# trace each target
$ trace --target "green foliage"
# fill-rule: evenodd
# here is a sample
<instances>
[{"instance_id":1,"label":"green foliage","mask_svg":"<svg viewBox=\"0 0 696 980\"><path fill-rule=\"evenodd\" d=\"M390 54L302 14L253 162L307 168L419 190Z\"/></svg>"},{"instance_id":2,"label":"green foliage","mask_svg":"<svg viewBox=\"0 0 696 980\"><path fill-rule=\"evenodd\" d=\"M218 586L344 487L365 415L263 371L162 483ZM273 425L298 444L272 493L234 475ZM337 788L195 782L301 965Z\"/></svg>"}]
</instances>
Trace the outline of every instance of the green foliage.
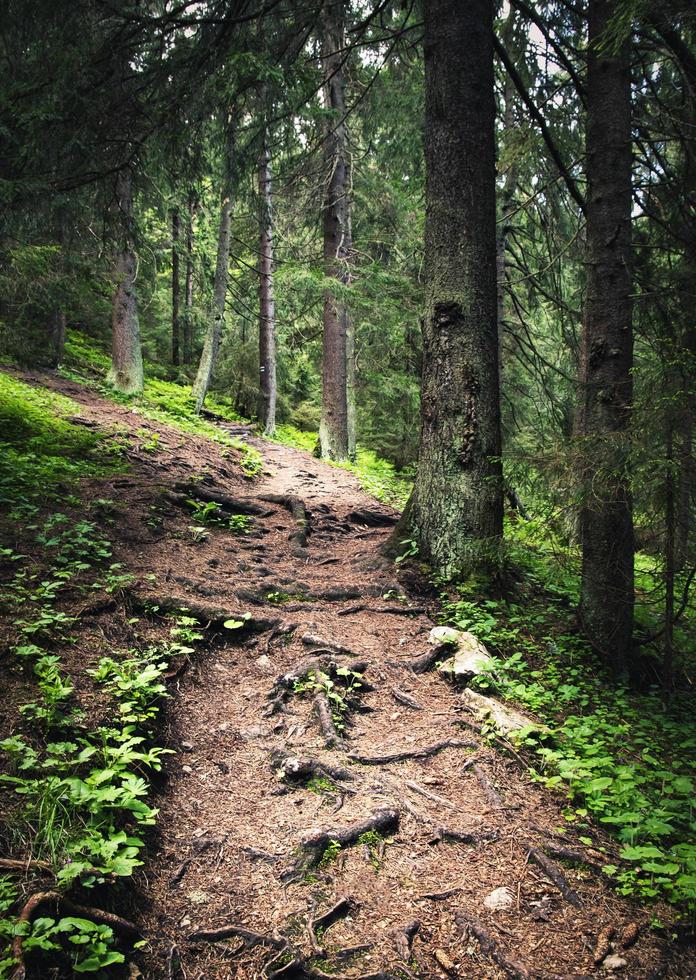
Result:
<instances>
[{"instance_id":1,"label":"green foliage","mask_svg":"<svg viewBox=\"0 0 696 980\"><path fill-rule=\"evenodd\" d=\"M191 508L193 518L202 525L209 525L226 528L236 534L248 534L253 520L247 515L226 515L220 505L214 502L204 502L193 499L187 499L186 503Z\"/></svg>"},{"instance_id":2,"label":"green foliage","mask_svg":"<svg viewBox=\"0 0 696 980\"><path fill-rule=\"evenodd\" d=\"M101 349L74 331L70 331L66 343L66 374L96 388L105 397L131 406L132 410L146 418L169 425L181 431L205 437L237 452L240 469L245 476L253 479L260 471L264 463L259 452L238 437L229 435L223 428L196 414L189 384L181 384L156 377L157 369L150 361L145 363L146 375L143 394L137 397L119 395L103 383L103 377L108 370L110 361ZM224 401L211 396L207 401L207 407L225 421L238 422L241 417ZM158 447L160 438L149 432L147 449L154 452Z\"/></svg>"},{"instance_id":3,"label":"green foliage","mask_svg":"<svg viewBox=\"0 0 696 980\"><path fill-rule=\"evenodd\" d=\"M99 474L116 462L109 460L104 444L104 435L95 433L71 422L68 417L80 414L78 403L42 388L34 388L0 371L0 504L16 510L43 499L57 498L67 488L73 487L81 477Z\"/></svg>"},{"instance_id":4,"label":"green foliage","mask_svg":"<svg viewBox=\"0 0 696 980\"><path fill-rule=\"evenodd\" d=\"M349 708L347 698L351 693L360 689L363 675L342 666L335 668L336 682L325 671L317 670L311 671L305 676L294 682L293 690L299 694L309 693L314 694L321 693L325 695L329 702L331 708L334 725L338 731L343 731L346 726L346 718Z\"/></svg>"},{"instance_id":5,"label":"green foliage","mask_svg":"<svg viewBox=\"0 0 696 980\"><path fill-rule=\"evenodd\" d=\"M585 642L578 638L567 600L577 596L577 582L568 566L561 576L547 543L538 550L530 547L531 536L527 530L517 565L524 563L523 601L481 600L464 590L444 598L444 618L448 624L473 632L496 654L494 672L476 680L474 687L514 700L537 715L551 731L542 741L532 732L521 733L520 743L532 756L535 778L548 788L564 793L569 802L564 815L569 825L581 828L594 818L621 842L625 866L608 868L621 892L649 899L663 897L683 909L696 910L696 863L693 781L696 776L696 736L692 730L693 698L684 693L666 708L658 691L640 694L616 683L601 667Z\"/></svg>"}]
</instances>

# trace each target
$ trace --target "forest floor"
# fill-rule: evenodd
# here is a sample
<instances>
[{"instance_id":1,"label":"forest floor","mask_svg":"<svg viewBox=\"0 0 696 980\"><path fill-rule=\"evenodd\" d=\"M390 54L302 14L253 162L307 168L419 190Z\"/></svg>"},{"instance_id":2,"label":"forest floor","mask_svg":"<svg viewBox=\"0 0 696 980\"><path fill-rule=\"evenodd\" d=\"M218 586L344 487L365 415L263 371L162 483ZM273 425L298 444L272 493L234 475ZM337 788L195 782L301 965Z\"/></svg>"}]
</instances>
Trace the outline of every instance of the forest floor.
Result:
<instances>
[{"instance_id":1,"label":"forest floor","mask_svg":"<svg viewBox=\"0 0 696 980\"><path fill-rule=\"evenodd\" d=\"M54 375L22 375L24 380L60 391L78 403L84 424L138 434L128 451L129 472L86 481L82 494L117 501L117 518L108 529L116 558L136 578L126 591L115 593L86 617L78 645L64 651L79 697L89 701L88 669L106 650L125 650L164 631L164 608L190 608L206 635L168 683L171 696L159 718L158 743L171 749L152 799L161 812L149 837L148 858L117 907L138 924L149 943L132 958L130 976L154 978L360 977L577 978L607 973L592 960L600 935L613 927L616 965L629 978L696 976L696 958L687 949L674 954L660 932L648 928L654 912L617 895L598 868L617 847L597 830L602 855L562 829L564 799L534 784L518 754L499 752L464 709L460 692L433 669L417 674L410 665L429 650L428 633L438 621L437 593L415 565L396 566L380 552L397 514L363 493L355 476L302 452L245 434L244 438L263 455L263 470L255 480L244 479L220 445L148 420ZM196 537L191 514L176 496L183 484L231 496L255 509L247 534L211 526ZM23 679L6 670L7 696L0 712L2 735L21 723L12 705L20 702ZM325 694L338 691L334 714L344 727L332 732ZM492 911L483 900L505 887L504 908ZM620 937L635 922L639 939L624 950ZM237 629L215 629L226 616L244 624ZM132 617L134 593L144 620Z\"/></svg>"}]
</instances>

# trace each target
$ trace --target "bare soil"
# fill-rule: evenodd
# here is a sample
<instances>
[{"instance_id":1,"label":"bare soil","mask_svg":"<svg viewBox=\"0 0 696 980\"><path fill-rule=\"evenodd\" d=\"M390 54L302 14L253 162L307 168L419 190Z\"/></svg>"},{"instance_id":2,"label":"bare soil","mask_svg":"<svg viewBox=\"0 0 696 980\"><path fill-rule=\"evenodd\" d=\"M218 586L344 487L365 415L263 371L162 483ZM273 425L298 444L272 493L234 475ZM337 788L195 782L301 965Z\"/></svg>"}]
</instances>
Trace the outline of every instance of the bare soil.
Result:
<instances>
[{"instance_id":1,"label":"bare soil","mask_svg":"<svg viewBox=\"0 0 696 980\"><path fill-rule=\"evenodd\" d=\"M592 866L600 846L611 856L617 847L596 830L594 850L577 841L562 816L565 800L533 783L522 759L496 750L479 734L462 708L459 693L434 671L415 674L408 664L428 650L427 637L437 617L437 595L413 569L400 577L380 552L394 514L364 493L353 475L292 449L248 436L266 460L263 475L246 481L222 446L143 419L68 382L36 377L80 402L83 417L102 425L160 433L157 452L131 448L132 473L96 483L88 491L119 502L118 521L105 531L114 539L116 558L135 572L139 597L173 597L250 614L275 626L210 638L172 685L159 742L173 749L157 792L160 816L147 861L119 908L142 927L149 942L130 975L156 978L364 977L577 978L604 974L592 959L600 930L616 929L615 952L627 961L622 975L632 978L695 976L696 959L647 927L653 913L618 896L598 871L553 857L554 845L583 852ZM356 688L337 744L320 727L313 690L285 690L275 681L314 656L306 633L353 651L323 655L339 664L364 661L368 689ZM192 518L163 495L180 481L203 477L205 486L267 507L267 517L254 517L248 536L213 528L207 540L195 544L188 529ZM125 648L163 628L155 615L146 627L128 625L129 613L119 598L115 607L90 618L75 675L111 647ZM311 783L279 778L277 752L326 766ZM284 505L262 501L265 495L298 496L310 514L306 547L297 544L295 519ZM529 858L531 848L546 849L552 868L571 890L565 897L542 867ZM446 743L431 754L372 765L354 759L425 750ZM386 818L385 832L348 840L353 825ZM488 894L502 886L510 890L510 907L492 912L483 903ZM617 937L632 922L640 928L638 942L625 950ZM343 847L311 848L321 830L323 842L345 838ZM312 923L344 900L321 929ZM229 926L227 939L209 935ZM2 728L16 720L7 708ZM325 773L346 769L345 780ZM369 526L371 514L386 526Z\"/></svg>"}]
</instances>

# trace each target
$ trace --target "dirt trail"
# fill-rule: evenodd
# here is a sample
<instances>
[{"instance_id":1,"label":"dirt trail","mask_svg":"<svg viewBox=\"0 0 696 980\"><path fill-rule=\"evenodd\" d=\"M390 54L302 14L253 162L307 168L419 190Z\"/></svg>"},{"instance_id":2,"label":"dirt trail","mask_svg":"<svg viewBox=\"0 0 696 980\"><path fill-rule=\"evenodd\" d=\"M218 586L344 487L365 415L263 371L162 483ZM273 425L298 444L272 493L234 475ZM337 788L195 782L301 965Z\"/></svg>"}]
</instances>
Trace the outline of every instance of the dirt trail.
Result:
<instances>
[{"instance_id":1,"label":"dirt trail","mask_svg":"<svg viewBox=\"0 0 696 980\"><path fill-rule=\"evenodd\" d=\"M521 763L494 750L472 729L457 692L433 671L416 674L408 664L426 651L436 612L435 596L413 576L398 582L394 567L379 551L395 515L366 495L350 473L322 464L306 453L252 438L267 463L262 477L244 484L218 446L145 421L70 384L52 382L81 403L86 418L160 432L158 454L135 454L133 475L112 482L130 506L119 533L121 553L139 574L155 572L158 584L142 586L158 597L166 593L278 621L271 630L248 632L200 648L189 670L178 679L166 713L165 744L172 748L158 802L161 810L147 868L136 878L131 910L151 940L141 968L151 978L361 977L578 978L596 974L592 954L601 928L647 923L648 915L617 896L596 871L561 865L555 856L545 870L529 858L530 848L588 850L568 833L561 837L563 801L533 784ZM217 530L197 545L184 532L191 517L171 504L155 532L145 525L155 501L162 511L161 490L197 474L206 486L267 507L267 515L255 517L248 537ZM316 655L340 665L363 661L366 686L352 692L345 730L335 743L321 726L313 689L299 693L276 681ZM623 975L633 978L689 975L666 962L655 934L643 931L635 947L615 950L627 963ZM295 519L285 506L262 499L271 495L297 495L309 511L307 546L297 542ZM278 762L287 754L316 763L314 780L292 779L293 764ZM420 751L440 747L419 757L371 765L351 759ZM509 908L490 912L483 899L501 886L509 889ZM352 651L314 655L307 633ZM564 897L548 875L558 873L573 891ZM360 826L370 819L382 832L359 837ZM232 926L223 940L209 933Z\"/></svg>"}]
</instances>

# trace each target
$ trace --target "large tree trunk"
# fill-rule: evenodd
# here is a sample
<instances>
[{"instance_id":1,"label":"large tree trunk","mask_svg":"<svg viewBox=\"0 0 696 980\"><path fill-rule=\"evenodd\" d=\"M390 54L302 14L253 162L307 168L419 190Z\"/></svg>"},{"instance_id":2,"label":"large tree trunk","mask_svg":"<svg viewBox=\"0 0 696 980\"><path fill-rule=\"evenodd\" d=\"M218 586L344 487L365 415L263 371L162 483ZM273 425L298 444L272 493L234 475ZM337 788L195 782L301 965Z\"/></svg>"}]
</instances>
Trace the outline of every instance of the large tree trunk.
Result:
<instances>
[{"instance_id":1,"label":"large tree trunk","mask_svg":"<svg viewBox=\"0 0 696 980\"><path fill-rule=\"evenodd\" d=\"M621 673L627 666L632 643L634 588L632 505L629 482L629 424L632 399L632 362L633 356L631 286L631 143L630 48L627 40L618 48L605 44L607 27L620 8L616 0L590 0L587 96L587 172L586 239L587 271L581 373L581 430L586 451L580 519L580 534L582 551L581 620L586 635L608 665Z\"/></svg>"},{"instance_id":2,"label":"large tree trunk","mask_svg":"<svg viewBox=\"0 0 696 980\"><path fill-rule=\"evenodd\" d=\"M186 250L185 273L184 300L183 345L183 363L189 365L192 359L193 339L193 299L194 277L193 254L194 230L193 225L195 213L195 196L191 193L188 200L186 232Z\"/></svg>"},{"instance_id":3,"label":"large tree trunk","mask_svg":"<svg viewBox=\"0 0 696 980\"><path fill-rule=\"evenodd\" d=\"M236 181L234 177L236 170L234 157L235 147L235 124L233 120L228 120L224 186L222 191L213 297L203 349L192 393L195 399L195 409L197 413L201 411L208 391L217 359L223 330L229 273L229 265L231 230L231 220Z\"/></svg>"},{"instance_id":4,"label":"large tree trunk","mask_svg":"<svg viewBox=\"0 0 696 980\"><path fill-rule=\"evenodd\" d=\"M349 256L348 189L349 167L345 113L345 80L342 63L345 56L345 0L325 0L323 15L323 34L322 51L325 105L332 111L324 141L324 154L327 177L323 211L324 266L325 276L345 285L349 280ZM348 313L343 302L329 289L325 293L323 325L323 368L322 409L319 436L322 457L337 460L347 460L350 451L349 432L347 349Z\"/></svg>"},{"instance_id":5,"label":"large tree trunk","mask_svg":"<svg viewBox=\"0 0 696 980\"><path fill-rule=\"evenodd\" d=\"M180 264L179 253L180 221L179 208L175 207L172 212L172 364L176 366L180 363L180 274L179 268Z\"/></svg>"},{"instance_id":6,"label":"large tree trunk","mask_svg":"<svg viewBox=\"0 0 696 980\"><path fill-rule=\"evenodd\" d=\"M119 246L114 254L113 277L115 288L112 304L112 361L107 380L116 390L126 394L139 394L143 388L143 367L140 340L135 281L137 268L137 263L133 242L132 176L129 170L121 170L116 177L116 202L118 209L117 222L119 226Z\"/></svg>"},{"instance_id":7,"label":"large tree trunk","mask_svg":"<svg viewBox=\"0 0 696 980\"><path fill-rule=\"evenodd\" d=\"M258 178L260 205L259 282L259 372L259 419L265 435L272 436L275 432L276 397L277 393L276 368L275 303L274 297L273 266L272 180L271 159L266 139L265 138L259 159Z\"/></svg>"},{"instance_id":8,"label":"large tree trunk","mask_svg":"<svg viewBox=\"0 0 696 980\"><path fill-rule=\"evenodd\" d=\"M425 245L426 311L422 322L423 350L421 442L415 486L399 534L409 529L423 557L444 574L464 573L487 560L499 544L502 533L502 491L498 363L493 62L492 38L493 0L428 0L424 3L426 206Z\"/></svg>"}]
</instances>

